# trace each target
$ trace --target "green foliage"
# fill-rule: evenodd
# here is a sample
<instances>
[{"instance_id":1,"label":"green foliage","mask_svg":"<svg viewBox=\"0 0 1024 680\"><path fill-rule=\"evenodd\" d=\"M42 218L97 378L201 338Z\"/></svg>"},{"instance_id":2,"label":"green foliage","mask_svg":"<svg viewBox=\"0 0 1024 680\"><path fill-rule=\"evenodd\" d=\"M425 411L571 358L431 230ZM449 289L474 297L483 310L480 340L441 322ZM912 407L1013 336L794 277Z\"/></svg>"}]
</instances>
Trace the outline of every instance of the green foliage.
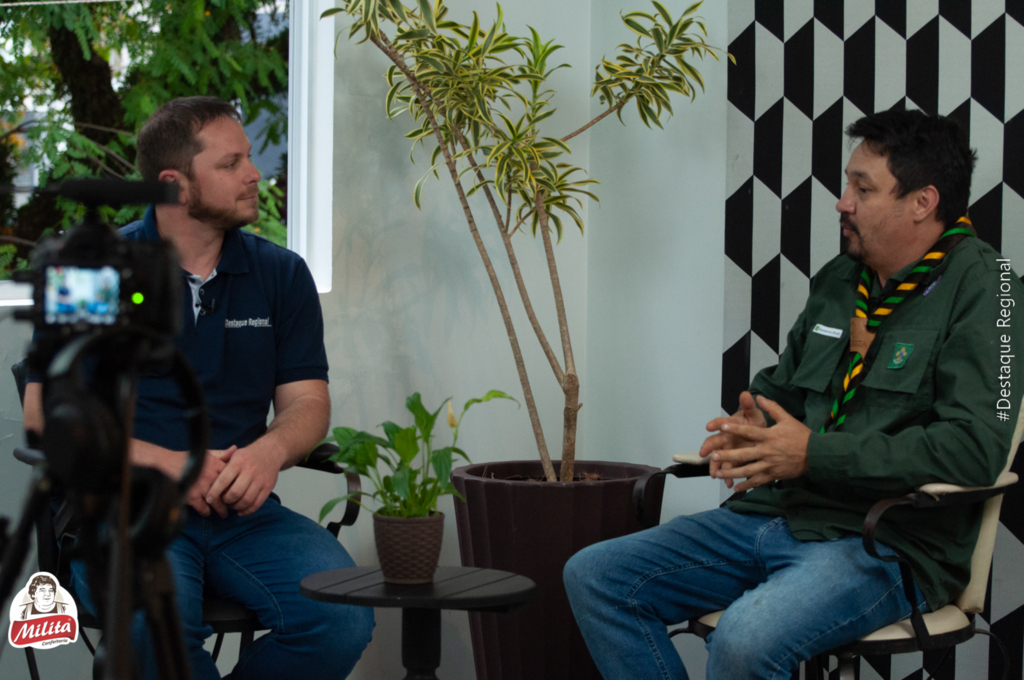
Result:
<instances>
[{"instance_id":1,"label":"green foliage","mask_svg":"<svg viewBox=\"0 0 1024 680\"><path fill-rule=\"evenodd\" d=\"M676 20L663 5L655 0L652 4L658 11L654 14L636 11L622 15L623 21L630 30L639 36L635 44L621 43L618 47L621 53L613 61L603 58L601 64L597 66L592 94L599 94L601 103L609 105L634 100L642 122L649 128L652 124L662 127L660 120L663 112L672 113L669 92L675 92L694 99L696 95L695 84L704 90L704 81L699 71L685 59L688 54L699 59L708 54L717 60L716 50L705 43L702 36L687 32L695 26L703 36L707 36L706 25L694 15L702 2L694 3ZM621 107L617 113L621 122Z\"/></svg>"},{"instance_id":2,"label":"green foliage","mask_svg":"<svg viewBox=\"0 0 1024 680\"><path fill-rule=\"evenodd\" d=\"M276 177L268 180L259 181L259 190L260 216L256 222L243 228L287 248L287 232L286 227L282 220L282 210L286 204L283 190L278 186Z\"/></svg>"},{"instance_id":3,"label":"green foliage","mask_svg":"<svg viewBox=\"0 0 1024 680\"><path fill-rule=\"evenodd\" d=\"M0 280L6 280L10 278L10 271L15 260L17 250L16 246L9 244L0 244Z\"/></svg>"},{"instance_id":4,"label":"green foliage","mask_svg":"<svg viewBox=\"0 0 1024 680\"><path fill-rule=\"evenodd\" d=\"M498 398L516 400L502 391L492 390L481 397L468 400L457 420L449 398L446 423L452 430L452 445L436 449L432 448L433 430L444 404L431 414L423 405L419 393L415 393L406 400L406 407L413 414L414 424L404 428L390 421L381 424L387 438L346 427L334 428L333 436L341 450L330 459L341 463L345 468L368 478L374 486L374 493L363 492L357 496L369 496L380 504L377 514L394 517L423 517L436 510L438 496L458 493L450 481L450 474L455 456L470 462L467 454L456 446L462 419L471 406ZM354 495L347 495L331 500L323 506L319 518L321 523L337 504L349 500ZM383 465L385 469L383 476L378 468Z\"/></svg>"},{"instance_id":5,"label":"green foliage","mask_svg":"<svg viewBox=\"0 0 1024 680\"><path fill-rule=\"evenodd\" d=\"M362 34L362 41L372 41L398 62L386 73L389 88L384 105L389 118L408 112L416 126L405 135L414 143L432 145L431 168L414 187L414 201L419 208L426 180L449 162L458 164L457 181L470 172L475 180L466 195L490 187L509 210L515 209L516 225L504 224L502 228L515 230L529 219L534 236L540 222L535 199L541 192L544 209L560 241L563 234L563 217L567 216L582 233L585 227L579 212L583 198L598 199L587 187L598 182L561 158L572 151L564 139L545 136L539 128L555 114L552 91L544 86L552 73L569 65L548 66L559 45L543 40L532 27L528 38L507 34L500 4L493 25L483 28L475 11L469 26L449 19L443 0L420 0L411 8L396 0L343 0L344 6L323 12L323 18L345 12L353 18L349 38ZM640 36L635 44L621 43L615 60L601 60L592 92L620 116L624 105L634 100L643 124L661 126L662 115L672 113L669 92L695 96L694 84L704 87L703 78L686 57L717 56L715 49L705 43L706 27L695 15L699 1L675 20L660 2L653 3L657 13L631 12L622 16L627 28ZM391 24L393 36L386 35L381 25ZM442 140L438 143L435 122Z\"/></svg>"},{"instance_id":6,"label":"green foliage","mask_svg":"<svg viewBox=\"0 0 1024 680\"><path fill-rule=\"evenodd\" d=\"M248 125L263 111L270 117L254 142L256 149L280 141L287 127L287 111L280 96L287 91L287 30L268 36L257 35L255 24L258 9L274 9L276 0L142 0L138 1L12 8L0 14L0 71L0 131L20 126L31 143L19 150L18 162L34 164L41 169L41 183L73 176L109 176L138 179L134 162L135 133L160 104L175 97L199 94L215 95L238 104ZM99 58L111 66L113 94L123 110L123 119L112 125L98 126L84 115L88 98L60 72L52 44L55 35L66 29L76 36L83 61ZM141 216L142 208L132 208L116 214L119 224ZM76 218L75 205L65 204L63 228L71 225ZM274 193L264 188L264 206L270 209ZM275 225L280 228L281 205L276 205ZM28 113L43 111L41 119L29 119Z\"/></svg>"}]
</instances>

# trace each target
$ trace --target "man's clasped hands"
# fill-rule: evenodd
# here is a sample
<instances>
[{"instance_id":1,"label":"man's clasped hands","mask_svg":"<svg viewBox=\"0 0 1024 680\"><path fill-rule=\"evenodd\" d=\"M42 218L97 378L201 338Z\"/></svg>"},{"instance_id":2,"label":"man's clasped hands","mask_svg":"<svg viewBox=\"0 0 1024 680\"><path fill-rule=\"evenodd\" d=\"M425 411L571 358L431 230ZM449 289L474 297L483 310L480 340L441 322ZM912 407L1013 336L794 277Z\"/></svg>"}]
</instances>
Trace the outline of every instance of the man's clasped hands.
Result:
<instances>
[{"instance_id":1,"label":"man's clasped hands","mask_svg":"<svg viewBox=\"0 0 1024 680\"><path fill-rule=\"evenodd\" d=\"M707 424L706 430L718 433L706 438L699 452L702 457L710 456L709 473L712 478L724 479L727 487L740 492L774 481L799 477L808 471L807 452L810 429L783 409L779 404L762 396L756 398L747 390L740 395L740 410L732 416L715 418ZM765 414L776 423L769 427ZM736 484L737 479L745 480Z\"/></svg>"},{"instance_id":2,"label":"man's clasped hands","mask_svg":"<svg viewBox=\"0 0 1024 680\"><path fill-rule=\"evenodd\" d=\"M275 445L273 437L265 436L245 447L232 446L221 450L207 450L200 474L186 496L187 503L205 518L215 512L222 517L227 517L230 507L242 517L256 512L272 492L280 471L289 464L286 452ZM132 462L137 465L157 468L173 479L181 478L187 459L187 452L170 450L148 443L132 439Z\"/></svg>"},{"instance_id":3,"label":"man's clasped hands","mask_svg":"<svg viewBox=\"0 0 1024 680\"><path fill-rule=\"evenodd\" d=\"M187 503L206 518L213 511L226 518L229 507L243 516L253 513L262 505L273 489L282 466L282 461L275 458L269 450L259 450L258 442L240 450L236 445L223 450L208 451L199 477L187 495Z\"/></svg>"}]
</instances>

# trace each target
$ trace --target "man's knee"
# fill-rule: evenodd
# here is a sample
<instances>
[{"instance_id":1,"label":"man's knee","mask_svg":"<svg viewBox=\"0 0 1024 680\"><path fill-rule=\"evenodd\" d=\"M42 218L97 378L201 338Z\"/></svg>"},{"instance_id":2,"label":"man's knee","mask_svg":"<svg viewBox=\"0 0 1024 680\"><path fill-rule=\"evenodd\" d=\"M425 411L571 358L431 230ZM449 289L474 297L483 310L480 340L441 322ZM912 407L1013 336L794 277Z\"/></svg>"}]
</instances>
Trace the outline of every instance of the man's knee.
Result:
<instances>
[{"instance_id":1,"label":"man's knee","mask_svg":"<svg viewBox=\"0 0 1024 680\"><path fill-rule=\"evenodd\" d=\"M563 580L570 599L577 597L584 597L597 586L602 579L609 573L610 564L603 544L594 544L579 551L568 560L563 570Z\"/></svg>"},{"instance_id":2,"label":"man's knee","mask_svg":"<svg viewBox=\"0 0 1024 680\"><path fill-rule=\"evenodd\" d=\"M746 608L741 612L727 610L720 619L718 625L708 638L708 677L722 678L743 677L772 677L772 673L781 673L780 669L792 656L793 639L791 631L759 616L757 612ZM777 676L789 678L788 674Z\"/></svg>"},{"instance_id":3,"label":"man's knee","mask_svg":"<svg viewBox=\"0 0 1024 680\"><path fill-rule=\"evenodd\" d=\"M588 560L585 554L586 548L582 551L578 552L569 559L563 569L563 580L567 591L571 597L578 592L582 586L587 580L585 575L589 571L588 566Z\"/></svg>"},{"instance_id":4,"label":"man's knee","mask_svg":"<svg viewBox=\"0 0 1024 680\"><path fill-rule=\"evenodd\" d=\"M320 657L328 667L343 668L351 668L359 658L371 640L375 623L373 609L368 607L330 605L330 612L328 616L320 618L311 632L311 646L320 650Z\"/></svg>"}]
</instances>

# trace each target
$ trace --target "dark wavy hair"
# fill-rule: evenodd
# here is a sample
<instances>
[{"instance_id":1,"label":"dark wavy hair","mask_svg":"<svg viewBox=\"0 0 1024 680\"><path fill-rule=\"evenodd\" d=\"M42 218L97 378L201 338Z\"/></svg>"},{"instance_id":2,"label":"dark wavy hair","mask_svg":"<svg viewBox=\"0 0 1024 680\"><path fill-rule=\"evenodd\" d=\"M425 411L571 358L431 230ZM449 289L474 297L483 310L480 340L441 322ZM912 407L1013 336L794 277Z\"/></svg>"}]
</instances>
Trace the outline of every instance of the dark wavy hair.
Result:
<instances>
[{"instance_id":1,"label":"dark wavy hair","mask_svg":"<svg viewBox=\"0 0 1024 680\"><path fill-rule=\"evenodd\" d=\"M977 154L970 148L967 137L960 125L952 117L930 116L918 110L888 110L866 116L851 124L845 131L850 138L863 140L873 152L887 157L888 168L897 181L897 197L901 198L913 191L932 185L939 191L936 219L949 227L967 213L972 175Z\"/></svg>"},{"instance_id":2,"label":"dark wavy hair","mask_svg":"<svg viewBox=\"0 0 1024 680\"><path fill-rule=\"evenodd\" d=\"M57 585L53 578L46 575L39 575L32 579L29 585L28 590L29 596L33 598L38 587L44 584L48 584L53 588L55 595L57 591Z\"/></svg>"},{"instance_id":3,"label":"dark wavy hair","mask_svg":"<svg viewBox=\"0 0 1024 680\"><path fill-rule=\"evenodd\" d=\"M137 164L144 179L156 181L160 172L167 169L177 170L189 178L193 179L193 158L204 149L198 134L202 128L212 121L224 117L233 118L241 123L240 114L232 105L217 97L204 96L178 98L165 103L156 110L139 132L137 146Z\"/></svg>"}]
</instances>

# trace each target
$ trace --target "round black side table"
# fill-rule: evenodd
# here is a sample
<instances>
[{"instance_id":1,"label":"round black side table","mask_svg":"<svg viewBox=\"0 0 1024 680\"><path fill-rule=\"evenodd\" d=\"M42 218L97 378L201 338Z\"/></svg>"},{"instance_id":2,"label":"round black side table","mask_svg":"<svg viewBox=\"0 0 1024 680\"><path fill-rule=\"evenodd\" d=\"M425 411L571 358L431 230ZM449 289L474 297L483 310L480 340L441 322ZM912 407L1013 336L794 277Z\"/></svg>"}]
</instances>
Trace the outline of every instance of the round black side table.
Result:
<instances>
[{"instance_id":1,"label":"round black side table","mask_svg":"<svg viewBox=\"0 0 1024 680\"><path fill-rule=\"evenodd\" d=\"M321 572L307 577L300 582L300 592L305 596L318 601L374 607L402 608L402 662L407 671L406 680L438 680L435 672L440 663L441 649L440 614L441 609L492 612L508 612L526 604L536 590L535 582L523 576L499 570L460 567L438 567L433 583L418 585L385 584L382 572L376 567L357 567Z\"/></svg>"}]
</instances>

